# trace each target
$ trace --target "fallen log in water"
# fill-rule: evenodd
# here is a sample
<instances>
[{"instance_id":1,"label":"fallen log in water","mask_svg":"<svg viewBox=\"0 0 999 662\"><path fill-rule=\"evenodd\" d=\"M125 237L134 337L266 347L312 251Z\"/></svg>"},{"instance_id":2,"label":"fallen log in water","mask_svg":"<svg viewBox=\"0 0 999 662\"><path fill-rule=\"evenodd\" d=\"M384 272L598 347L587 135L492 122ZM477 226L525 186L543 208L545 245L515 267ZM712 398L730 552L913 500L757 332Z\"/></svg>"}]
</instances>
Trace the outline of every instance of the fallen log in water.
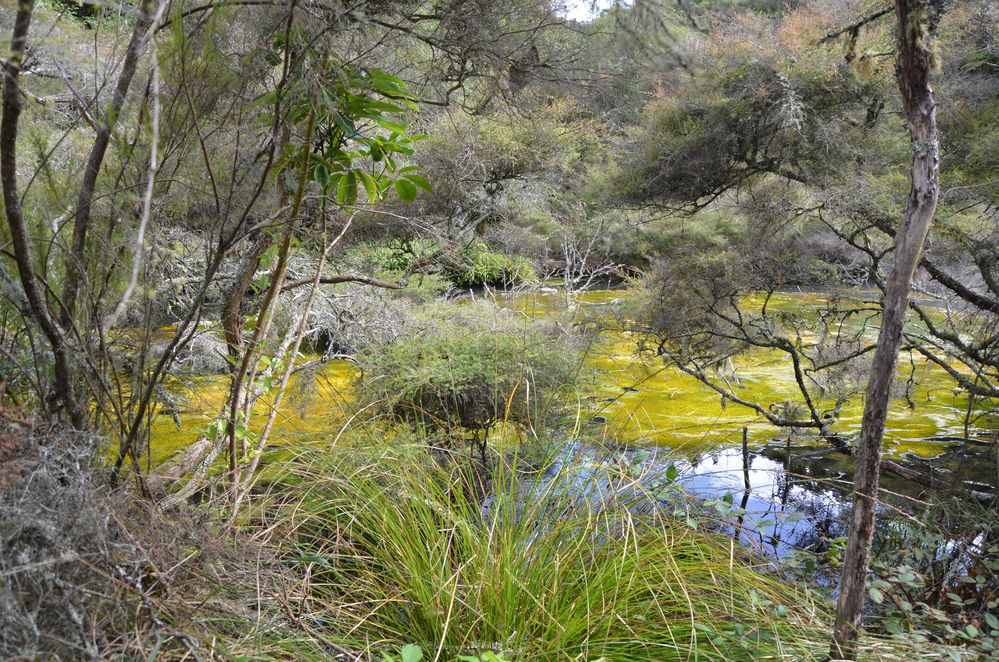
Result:
<instances>
[{"instance_id":1,"label":"fallen log in water","mask_svg":"<svg viewBox=\"0 0 999 662\"><path fill-rule=\"evenodd\" d=\"M915 469L903 465L895 461L883 459L880 464L882 472L890 473L919 484L933 490L954 493L958 493L967 492L964 488L956 486L931 474L925 474Z\"/></svg>"},{"instance_id":2,"label":"fallen log in water","mask_svg":"<svg viewBox=\"0 0 999 662\"><path fill-rule=\"evenodd\" d=\"M990 501L997 496L973 489L963 485L957 485L939 478L931 474L927 474L901 464L892 460L882 460L880 464L882 473L890 473L928 488L932 490L954 495L970 496L981 501Z\"/></svg>"},{"instance_id":3,"label":"fallen log in water","mask_svg":"<svg viewBox=\"0 0 999 662\"><path fill-rule=\"evenodd\" d=\"M223 444L203 436L165 462L152 473L142 479L148 492L160 500L160 505L166 509L178 504L196 491L203 477L222 451ZM167 494L168 490L183 480L190 475L184 486L175 492Z\"/></svg>"}]
</instances>

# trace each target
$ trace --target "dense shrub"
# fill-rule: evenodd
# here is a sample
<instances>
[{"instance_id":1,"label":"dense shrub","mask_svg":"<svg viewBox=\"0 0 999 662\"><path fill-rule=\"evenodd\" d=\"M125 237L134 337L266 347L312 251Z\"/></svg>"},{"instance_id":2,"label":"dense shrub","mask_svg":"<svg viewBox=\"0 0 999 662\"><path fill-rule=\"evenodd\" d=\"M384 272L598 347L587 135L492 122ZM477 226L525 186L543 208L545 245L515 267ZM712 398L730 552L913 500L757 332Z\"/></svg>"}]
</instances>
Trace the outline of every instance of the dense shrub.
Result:
<instances>
[{"instance_id":1,"label":"dense shrub","mask_svg":"<svg viewBox=\"0 0 999 662\"><path fill-rule=\"evenodd\" d=\"M504 287L537 280L538 276L530 261L520 256L508 256L501 253L492 251L483 243L477 242L470 245L463 250L454 264L447 269L447 276L454 284L463 287Z\"/></svg>"},{"instance_id":2,"label":"dense shrub","mask_svg":"<svg viewBox=\"0 0 999 662\"><path fill-rule=\"evenodd\" d=\"M434 324L419 334L367 352L361 359L364 372L360 389L363 397L399 418L447 429L457 427L485 430L503 419L520 424L535 423L557 412L555 392L574 381L575 353L568 342L535 323L529 326L507 317L489 319L473 310L443 324Z\"/></svg>"}]
</instances>

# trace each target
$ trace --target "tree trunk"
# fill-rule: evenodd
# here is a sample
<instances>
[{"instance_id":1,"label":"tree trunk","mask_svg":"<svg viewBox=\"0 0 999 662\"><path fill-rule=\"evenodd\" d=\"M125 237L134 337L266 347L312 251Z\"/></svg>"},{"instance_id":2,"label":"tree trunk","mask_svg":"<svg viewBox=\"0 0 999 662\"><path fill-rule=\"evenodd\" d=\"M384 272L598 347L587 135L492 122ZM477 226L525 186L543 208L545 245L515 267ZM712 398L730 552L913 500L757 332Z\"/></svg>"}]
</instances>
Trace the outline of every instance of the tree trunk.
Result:
<instances>
[{"instance_id":1,"label":"tree trunk","mask_svg":"<svg viewBox=\"0 0 999 662\"><path fill-rule=\"evenodd\" d=\"M938 195L938 137L935 114L935 102L929 82L932 65L931 41L942 7L941 0L895 0L898 40L897 78L912 142L911 193L896 236L894 265L885 290L882 322L869 379L856 466L853 512L843 570L830 655L835 659L856 660L864 607L877 495L884 428L912 282L935 211Z\"/></svg>"},{"instance_id":2,"label":"tree trunk","mask_svg":"<svg viewBox=\"0 0 999 662\"><path fill-rule=\"evenodd\" d=\"M232 360L231 369L234 372L238 364L243 346L243 319L242 310L244 298L252 282L254 276L260 264L262 254L274 240L267 234L263 232L250 248L248 253L244 256L235 280L226 295L221 316L221 320L228 353Z\"/></svg>"},{"instance_id":3,"label":"tree trunk","mask_svg":"<svg viewBox=\"0 0 999 662\"><path fill-rule=\"evenodd\" d=\"M70 252L66 259L66 271L62 314L59 319L65 330L71 328L81 285L87 278L86 259L86 238L89 227L91 211L98 176L108 148L114 125L120 115L132 81L151 20L151 0L142 0L127 50L122 69L112 96L110 105L99 127L84 170L73 221L73 232Z\"/></svg>"},{"instance_id":4,"label":"tree trunk","mask_svg":"<svg viewBox=\"0 0 999 662\"><path fill-rule=\"evenodd\" d=\"M17 145L18 123L21 109L19 81L33 9L33 0L20 0L14 24L9 58L4 66L2 120L0 127L0 182L2 186L6 219L10 228L11 242L19 277L31 315L39 325L52 350L54 365L53 393L58 403L68 414L73 427L80 429L86 426L86 416L74 397L72 373L69 354L65 339L49 312L45 299L38 287L33 261L32 241L23 216L17 185Z\"/></svg>"},{"instance_id":5,"label":"tree trunk","mask_svg":"<svg viewBox=\"0 0 999 662\"><path fill-rule=\"evenodd\" d=\"M243 317L242 312L243 302L255 274L260 265L262 255L274 243L274 238L265 230L260 232L259 236L242 260L239 271L225 298L221 319L229 357L232 361L231 371L235 371L240 362L243 345ZM283 177L277 177L275 183L275 215L280 214L288 202L289 194ZM276 153L282 155L290 138L290 126L282 121L277 132L278 138Z\"/></svg>"}]
</instances>

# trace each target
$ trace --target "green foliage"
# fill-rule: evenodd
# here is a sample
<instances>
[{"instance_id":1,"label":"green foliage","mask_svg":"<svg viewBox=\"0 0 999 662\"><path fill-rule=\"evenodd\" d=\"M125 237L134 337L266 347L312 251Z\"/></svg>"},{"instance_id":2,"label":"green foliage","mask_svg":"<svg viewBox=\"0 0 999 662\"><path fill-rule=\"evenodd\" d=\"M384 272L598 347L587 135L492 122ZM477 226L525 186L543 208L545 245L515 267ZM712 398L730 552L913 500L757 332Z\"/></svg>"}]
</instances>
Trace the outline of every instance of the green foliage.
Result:
<instances>
[{"instance_id":1,"label":"green foliage","mask_svg":"<svg viewBox=\"0 0 999 662\"><path fill-rule=\"evenodd\" d=\"M823 610L781 578L752 570L753 559L723 539L692 530L684 523L656 513L653 496L624 487L633 484L628 475L594 473L574 460L558 467L545 460L537 473L521 471L515 459L494 469L485 480L492 486L488 507L483 507L471 486L481 479L472 470L453 465L439 465L401 448L401 454L377 453L369 457L312 454L294 477L296 536L286 538L286 563L309 568L308 617L327 622L346 648L363 648L373 641L391 649L412 641L429 655L440 652L443 659L480 660L537 660L750 660L769 659L808 660L825 651Z\"/></svg>"},{"instance_id":2,"label":"green foliage","mask_svg":"<svg viewBox=\"0 0 999 662\"><path fill-rule=\"evenodd\" d=\"M504 287L537 280L538 276L531 262L522 256L509 256L490 250L483 242L473 242L464 248L458 256L457 263L450 266L446 271L447 278L460 287Z\"/></svg>"},{"instance_id":3,"label":"green foliage","mask_svg":"<svg viewBox=\"0 0 999 662\"><path fill-rule=\"evenodd\" d=\"M441 250L441 245L434 241L416 238L392 241L384 245L362 246L355 249L359 256L366 261L376 270L394 273L402 273L411 267L414 261L431 256Z\"/></svg>"},{"instance_id":4,"label":"green foliage","mask_svg":"<svg viewBox=\"0 0 999 662\"><path fill-rule=\"evenodd\" d=\"M967 499L932 500L917 516L885 523L875 534L865 627L874 636L886 636L929 657L956 660L993 660L999 656L999 598L999 526L994 505L980 503ZM817 592L829 593L833 587L814 579L827 573L838 576L846 546L846 538L829 539L829 548L820 554L800 549L783 561L782 566L814 587Z\"/></svg>"},{"instance_id":5,"label":"green foliage","mask_svg":"<svg viewBox=\"0 0 999 662\"><path fill-rule=\"evenodd\" d=\"M401 648L398 656L394 656L386 653L382 653L383 662L420 662L425 659L424 653L420 647L414 644L407 644ZM459 662L509 662L506 658L488 650L480 655L458 655L455 659Z\"/></svg>"},{"instance_id":6,"label":"green foliage","mask_svg":"<svg viewBox=\"0 0 999 662\"><path fill-rule=\"evenodd\" d=\"M316 124L316 144L308 146L308 177L339 204L347 206L355 205L362 190L366 201L372 203L383 200L391 187L403 202L416 200L418 189L432 191L430 183L416 172L417 166L400 164L399 158L414 156L412 144L425 136L407 134L407 124L390 116L408 112L417 108L402 79L377 69L344 64L340 69L341 75L322 88L305 90L293 98L292 117L300 122L308 119ZM276 173L293 172L301 154L289 149L276 163ZM285 47L283 34L274 36L274 57L281 59ZM258 102L266 111L277 99L277 91L262 96ZM274 120L265 111L261 118L265 122Z\"/></svg>"},{"instance_id":7,"label":"green foliage","mask_svg":"<svg viewBox=\"0 0 999 662\"><path fill-rule=\"evenodd\" d=\"M565 340L535 324L501 317L491 320L476 312L467 312L447 322L433 324L424 332L368 351L361 359L363 377L359 386L364 399L405 420L416 421L440 428L487 429L499 422L540 425L560 409L555 403L566 395L559 390L571 387L575 380L575 354Z\"/></svg>"},{"instance_id":8,"label":"green foliage","mask_svg":"<svg viewBox=\"0 0 999 662\"><path fill-rule=\"evenodd\" d=\"M401 647L398 657L384 653L382 656L383 662L420 662L425 658L421 648L414 644L407 644Z\"/></svg>"},{"instance_id":9,"label":"green foliage","mask_svg":"<svg viewBox=\"0 0 999 662\"><path fill-rule=\"evenodd\" d=\"M874 575L869 588L869 594L878 625L887 633L920 642L935 641L962 645L969 653L987 658L999 655L999 548L999 525L994 508L969 502L945 502L932 503L922 514L921 523L898 529L884 552L871 563Z\"/></svg>"}]
</instances>

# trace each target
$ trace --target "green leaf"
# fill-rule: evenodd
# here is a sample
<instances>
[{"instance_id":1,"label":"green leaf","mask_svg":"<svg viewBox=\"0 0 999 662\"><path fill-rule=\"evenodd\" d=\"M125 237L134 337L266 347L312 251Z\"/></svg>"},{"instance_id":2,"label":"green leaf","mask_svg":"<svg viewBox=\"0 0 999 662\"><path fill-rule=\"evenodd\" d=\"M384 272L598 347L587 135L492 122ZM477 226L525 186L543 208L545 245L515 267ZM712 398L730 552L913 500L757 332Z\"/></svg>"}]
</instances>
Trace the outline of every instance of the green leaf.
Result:
<instances>
[{"instance_id":1,"label":"green leaf","mask_svg":"<svg viewBox=\"0 0 999 662\"><path fill-rule=\"evenodd\" d=\"M329 172L325 165L321 164L318 164L312 168L312 178L324 191L329 183Z\"/></svg>"},{"instance_id":2,"label":"green leaf","mask_svg":"<svg viewBox=\"0 0 999 662\"><path fill-rule=\"evenodd\" d=\"M407 179L400 178L395 181L395 189L400 199L407 203L415 200L417 196L417 188L412 182Z\"/></svg>"},{"instance_id":3,"label":"green leaf","mask_svg":"<svg viewBox=\"0 0 999 662\"><path fill-rule=\"evenodd\" d=\"M349 102L370 111L374 111L398 113L405 112L406 108L390 103L381 101L367 96L355 95L351 95ZM376 119L381 116L372 113L372 119Z\"/></svg>"},{"instance_id":4,"label":"green leaf","mask_svg":"<svg viewBox=\"0 0 999 662\"><path fill-rule=\"evenodd\" d=\"M343 174L340 180L337 189L336 198L339 203L347 205L351 205L356 202L357 194L357 180L353 171Z\"/></svg>"},{"instance_id":5,"label":"green leaf","mask_svg":"<svg viewBox=\"0 0 999 662\"><path fill-rule=\"evenodd\" d=\"M334 122L339 127L346 138L355 138L358 134L353 120L340 112L334 114Z\"/></svg>"},{"instance_id":6,"label":"green leaf","mask_svg":"<svg viewBox=\"0 0 999 662\"><path fill-rule=\"evenodd\" d=\"M381 192L378 183L373 176L367 172L362 170L357 170L357 174L360 178L364 188L367 193L369 204L379 200Z\"/></svg>"},{"instance_id":7,"label":"green leaf","mask_svg":"<svg viewBox=\"0 0 999 662\"><path fill-rule=\"evenodd\" d=\"M342 173L337 172L330 175L328 183L324 188L324 193L327 195L335 195L343 175Z\"/></svg>"},{"instance_id":8,"label":"green leaf","mask_svg":"<svg viewBox=\"0 0 999 662\"><path fill-rule=\"evenodd\" d=\"M884 597L882 591L876 588L872 587L869 590L869 594L872 600L877 604L883 603Z\"/></svg>"},{"instance_id":9,"label":"green leaf","mask_svg":"<svg viewBox=\"0 0 999 662\"><path fill-rule=\"evenodd\" d=\"M371 119L376 123L384 128L397 133L402 133L406 131L406 126L397 122L393 122L381 116L376 116Z\"/></svg>"},{"instance_id":10,"label":"green leaf","mask_svg":"<svg viewBox=\"0 0 999 662\"><path fill-rule=\"evenodd\" d=\"M424 658L423 653L420 647L414 644L407 644L400 649L401 662L419 662Z\"/></svg>"},{"instance_id":11,"label":"green leaf","mask_svg":"<svg viewBox=\"0 0 999 662\"><path fill-rule=\"evenodd\" d=\"M679 472L675 465L671 464L667 468L665 474L667 481L674 482L678 476Z\"/></svg>"},{"instance_id":12,"label":"green leaf","mask_svg":"<svg viewBox=\"0 0 999 662\"><path fill-rule=\"evenodd\" d=\"M433 188L429 181L420 175L414 174L408 174L403 178L410 181L418 187L428 192L432 192Z\"/></svg>"}]
</instances>

